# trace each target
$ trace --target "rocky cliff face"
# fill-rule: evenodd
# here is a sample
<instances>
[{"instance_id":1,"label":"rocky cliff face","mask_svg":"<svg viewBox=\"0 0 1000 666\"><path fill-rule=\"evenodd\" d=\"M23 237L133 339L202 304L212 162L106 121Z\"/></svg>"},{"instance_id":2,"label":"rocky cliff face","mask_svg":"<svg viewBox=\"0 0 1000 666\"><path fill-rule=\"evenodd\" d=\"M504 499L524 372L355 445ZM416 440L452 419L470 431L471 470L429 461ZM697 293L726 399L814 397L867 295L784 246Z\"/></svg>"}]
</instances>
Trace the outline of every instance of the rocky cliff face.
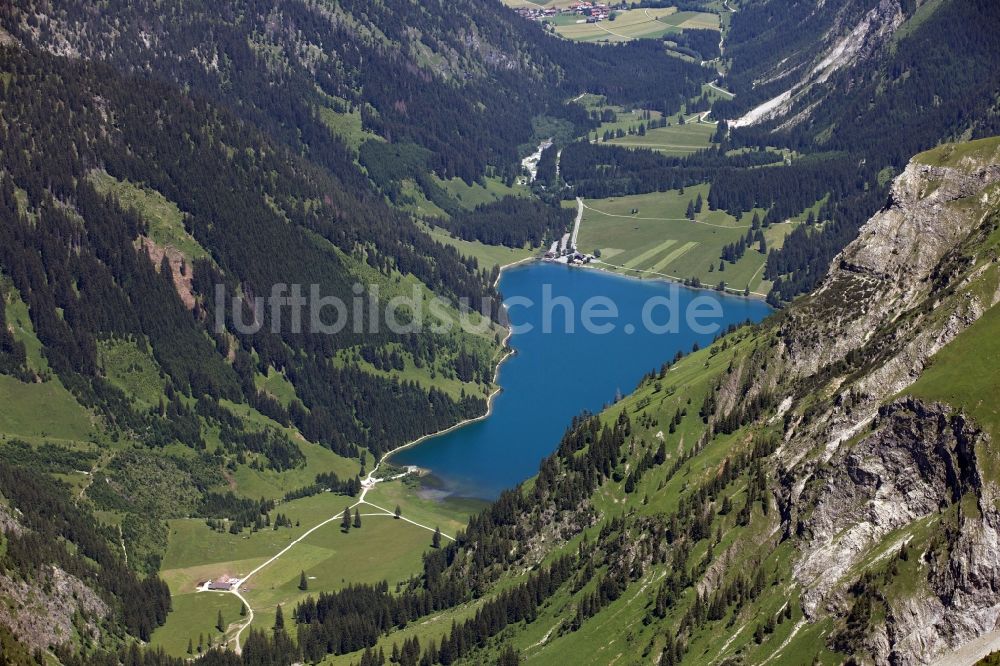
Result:
<instances>
[{"instance_id":1,"label":"rocky cliff face","mask_svg":"<svg viewBox=\"0 0 1000 666\"><path fill-rule=\"evenodd\" d=\"M864 639L864 649L875 663L920 664L997 628L1000 617L1000 536L998 532L997 483L983 477L977 451L987 436L973 424L943 405L903 398L884 408L871 432L852 447L837 452L830 466L815 474L800 500L814 507L800 527L805 536L801 556L794 573L804 587L803 607L809 617L846 611L845 596L837 584L865 567L877 567L880 561L893 559L912 538L912 526L935 523L953 504L958 510L958 531L949 547L917 551L922 579L907 581L915 591L898 599L886 596L886 621Z\"/></svg>"},{"instance_id":2,"label":"rocky cliff face","mask_svg":"<svg viewBox=\"0 0 1000 666\"><path fill-rule=\"evenodd\" d=\"M1000 619L1000 570L998 486L980 452L989 447L990 435L949 406L902 397L938 351L1000 301L996 249L984 241L995 229L1000 205L1000 157L994 140L975 156L942 157L940 165L915 160L895 182L890 203L836 259L823 286L799 306L790 309L780 328L778 387L793 387L785 397L786 440L778 453L779 499L785 521L786 537L799 539L799 554L793 568L805 614L810 620L847 615L851 603L847 590L864 571L895 555L920 527L940 520L945 511L953 523L944 544L920 552L920 572L908 593L899 597L885 596L886 620L869 628L863 651L876 663L921 664L997 627Z\"/></svg>"},{"instance_id":3,"label":"rocky cliff face","mask_svg":"<svg viewBox=\"0 0 1000 666\"><path fill-rule=\"evenodd\" d=\"M881 0L862 14L860 20L854 17L856 3L845 3L834 16L826 33L822 35L808 56L799 60L799 64L792 70L785 69L785 61L779 63L777 69L757 82L766 83L768 79L788 78L790 82L788 89L759 105L731 123L735 127L750 125L776 119L784 119L784 127L792 126L808 118L809 111L816 102L815 95L808 95L815 85L825 83L834 73L875 56L880 48L889 40L905 19L899 0ZM821 8L825 3L819 2Z\"/></svg>"},{"instance_id":4,"label":"rocky cliff face","mask_svg":"<svg viewBox=\"0 0 1000 666\"><path fill-rule=\"evenodd\" d=\"M72 639L75 635L86 641L98 641L102 633L102 623L109 615L110 609L97 593L77 577L56 566L46 565L38 568L31 580L20 579L15 572L0 573L0 624L9 628L17 639L33 650L47 651ZM4 534L23 534L26 529L20 522L14 512L0 504L0 541ZM4 656L0 651L0 663L6 663Z\"/></svg>"},{"instance_id":5,"label":"rocky cliff face","mask_svg":"<svg viewBox=\"0 0 1000 666\"><path fill-rule=\"evenodd\" d=\"M850 351L860 349L942 288L937 281L943 261L983 223L984 216L1000 202L1000 194L992 186L1000 181L1000 163L975 163L964 166L936 166L912 162L893 184L890 203L864 226L857 239L836 258L824 283L803 305L792 312L785 327L783 338L793 374L800 377L815 373L822 367L843 359ZM996 302L996 296L988 302L969 303L969 317L976 320L983 310ZM927 318L906 322L905 329L913 331L923 328ZM951 337L947 336L923 356L929 356Z\"/></svg>"}]
</instances>

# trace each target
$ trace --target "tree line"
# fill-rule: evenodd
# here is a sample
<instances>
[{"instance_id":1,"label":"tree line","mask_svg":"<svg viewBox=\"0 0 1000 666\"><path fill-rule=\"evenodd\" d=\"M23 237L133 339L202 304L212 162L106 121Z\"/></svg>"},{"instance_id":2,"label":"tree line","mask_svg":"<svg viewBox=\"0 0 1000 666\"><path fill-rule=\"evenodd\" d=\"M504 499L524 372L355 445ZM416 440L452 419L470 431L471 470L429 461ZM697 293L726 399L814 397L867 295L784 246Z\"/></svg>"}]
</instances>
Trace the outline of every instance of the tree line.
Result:
<instances>
[{"instance_id":1,"label":"tree line","mask_svg":"<svg viewBox=\"0 0 1000 666\"><path fill-rule=\"evenodd\" d=\"M477 206L473 211L464 212L447 220L435 221L463 240L477 240L486 244L520 248L530 245L536 247L543 239L561 237L576 214L572 210L550 205L538 200L519 197L507 196L497 201Z\"/></svg>"}]
</instances>

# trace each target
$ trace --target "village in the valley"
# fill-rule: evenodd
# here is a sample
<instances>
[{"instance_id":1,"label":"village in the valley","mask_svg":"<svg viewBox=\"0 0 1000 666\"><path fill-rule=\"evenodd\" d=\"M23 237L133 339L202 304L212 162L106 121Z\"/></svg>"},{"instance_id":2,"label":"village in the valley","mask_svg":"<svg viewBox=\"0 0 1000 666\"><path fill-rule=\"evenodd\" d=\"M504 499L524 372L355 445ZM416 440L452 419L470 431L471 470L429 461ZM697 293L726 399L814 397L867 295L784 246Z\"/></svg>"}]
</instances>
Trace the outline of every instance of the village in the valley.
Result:
<instances>
[{"instance_id":1,"label":"village in the valley","mask_svg":"<svg viewBox=\"0 0 1000 666\"><path fill-rule=\"evenodd\" d=\"M612 5L606 3L582 1L574 3L566 7L551 7L547 8L535 7L520 7L515 10L521 16L531 20L542 21L560 15L580 15L580 22L593 23L608 20L613 12Z\"/></svg>"}]
</instances>

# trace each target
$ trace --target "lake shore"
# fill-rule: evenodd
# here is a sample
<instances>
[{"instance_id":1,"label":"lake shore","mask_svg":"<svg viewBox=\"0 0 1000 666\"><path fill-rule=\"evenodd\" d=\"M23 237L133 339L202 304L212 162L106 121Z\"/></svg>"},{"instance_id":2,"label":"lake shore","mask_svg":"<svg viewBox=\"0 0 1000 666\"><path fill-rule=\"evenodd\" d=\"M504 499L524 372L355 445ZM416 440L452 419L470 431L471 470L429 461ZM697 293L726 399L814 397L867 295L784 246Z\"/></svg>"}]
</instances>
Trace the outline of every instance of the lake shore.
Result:
<instances>
[{"instance_id":1,"label":"lake shore","mask_svg":"<svg viewBox=\"0 0 1000 666\"><path fill-rule=\"evenodd\" d=\"M488 418L493 413L495 398L504 390L498 383L499 373L504 363L517 351L507 346L513 334L512 328L508 323L506 327L506 334L501 343L500 349L503 353L495 364L492 383L495 387L487 399L487 410L481 415L460 421L447 428L427 434L393 449L383 454L376 464L361 483L369 487L378 481L373 476L380 466L390 460L393 455L418 445L429 439L449 433L453 431ZM497 287L505 271L514 267L527 263L539 261L538 257L532 256L502 265L492 286Z\"/></svg>"},{"instance_id":2,"label":"lake shore","mask_svg":"<svg viewBox=\"0 0 1000 666\"><path fill-rule=\"evenodd\" d=\"M763 319L771 312L761 300L729 295L701 295L721 304L711 329L690 329L682 315L676 330L644 327L644 313L650 299L669 297L678 316L698 305L701 292L659 280L641 280L609 271L574 271L553 262L536 261L505 271L500 285L508 302L515 337L505 343L517 353L507 352L501 362L502 389L493 395L487 413L453 426L436 437L423 437L386 457L394 465L414 464L433 471L458 495L490 499L536 473L538 462L551 453L574 416L604 408L616 394L631 391L646 374L680 351L710 344L714 335L730 326ZM597 331L581 327L580 315L595 296L611 300L618 305L615 324ZM551 310L538 305L547 302L560 304L556 319L566 318L567 325L551 328ZM573 360L599 357L606 361L586 369Z\"/></svg>"},{"instance_id":3,"label":"lake shore","mask_svg":"<svg viewBox=\"0 0 1000 666\"><path fill-rule=\"evenodd\" d=\"M690 289L708 291L719 293L719 290L714 287L707 285L696 286L684 283L684 278L662 273L629 268L597 259L590 263L572 267L601 271L606 273L630 279L659 281L678 284ZM735 296L741 296L748 299L765 300L768 294L751 291L748 296L744 291L726 287L724 293ZM631 275L622 271L630 271L640 275ZM611 268L595 266L595 262ZM646 278L641 274L650 275Z\"/></svg>"},{"instance_id":4,"label":"lake shore","mask_svg":"<svg viewBox=\"0 0 1000 666\"><path fill-rule=\"evenodd\" d=\"M375 484L374 474L384 464L406 464L393 459L399 454L436 438L443 437L474 424L482 422L495 414L497 398L506 390L512 388L509 382L506 388L499 385L499 374L505 363L521 350L510 347L512 335L512 324L508 321L505 325L507 332L503 340L501 348L503 352L496 362L492 382L495 387L488 397L486 410L481 414L458 422L444 429L424 435L391 450L382 455L363 483L366 488ZM637 275L631 275L599 265L590 265L584 266L607 276L614 276L636 285L675 284L691 292L704 290L719 294L719 291L705 286L700 288L688 286L668 275L651 275L644 278ZM528 267L534 265L557 265L552 262L547 262L538 257L529 257L501 266L494 286L499 286L500 280L511 269L518 267ZM740 292L730 290L725 293L730 303L757 304L751 307L759 307L764 304L761 295L746 297ZM436 469L437 465L432 463L420 462L419 466L445 478L453 478L456 471L454 464L450 470ZM569 268L581 268L581 266L569 266Z\"/></svg>"}]
</instances>

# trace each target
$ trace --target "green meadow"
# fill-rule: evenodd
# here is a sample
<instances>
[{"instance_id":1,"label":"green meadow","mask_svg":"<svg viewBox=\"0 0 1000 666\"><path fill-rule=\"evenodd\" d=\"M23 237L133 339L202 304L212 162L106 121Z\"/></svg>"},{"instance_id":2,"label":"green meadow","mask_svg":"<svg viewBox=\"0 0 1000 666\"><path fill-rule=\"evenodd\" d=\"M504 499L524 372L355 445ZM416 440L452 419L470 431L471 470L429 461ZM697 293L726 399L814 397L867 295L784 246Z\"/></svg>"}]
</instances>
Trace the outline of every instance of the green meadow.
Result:
<instances>
[{"instance_id":1,"label":"green meadow","mask_svg":"<svg viewBox=\"0 0 1000 666\"><path fill-rule=\"evenodd\" d=\"M254 626L267 629L273 624L275 609L279 604L290 608L306 597L319 591L333 591L354 583L376 583L386 580L392 586L422 572L422 553L431 547L432 532L388 515L374 515L382 512L361 504L362 528L352 528L346 533L340 530L340 521L336 520L318 529L280 558L256 574L241 590L255 612ZM306 576L309 590L298 589L302 571ZM342 504L354 503L349 499Z\"/></svg>"},{"instance_id":2,"label":"green meadow","mask_svg":"<svg viewBox=\"0 0 1000 666\"><path fill-rule=\"evenodd\" d=\"M22 439L34 443L42 441L67 442L87 442L96 434L91 416L63 386L57 378L41 383L23 383L12 377L0 374L0 434L5 437Z\"/></svg>"},{"instance_id":3,"label":"green meadow","mask_svg":"<svg viewBox=\"0 0 1000 666\"><path fill-rule=\"evenodd\" d=\"M716 133L716 124L700 121L698 115L685 117L686 124L678 125L676 116L670 121L672 126L647 129L643 136L636 133L608 140L606 144L636 148L648 148L667 155L684 156L712 146L711 138ZM598 131L599 136L603 134L603 130Z\"/></svg>"},{"instance_id":4,"label":"green meadow","mask_svg":"<svg viewBox=\"0 0 1000 666\"><path fill-rule=\"evenodd\" d=\"M319 116L323 123L331 132L341 138L356 155L361 145L367 140L384 140L378 135L363 128L360 111L356 108L352 110L348 109L346 100L339 100L335 99L332 104L340 110L324 106L318 108Z\"/></svg>"},{"instance_id":5,"label":"green meadow","mask_svg":"<svg viewBox=\"0 0 1000 666\"><path fill-rule=\"evenodd\" d=\"M686 11L678 11L669 15L658 17L657 20L680 29L705 29L720 30L720 20L718 14L708 12Z\"/></svg>"},{"instance_id":6,"label":"green meadow","mask_svg":"<svg viewBox=\"0 0 1000 666\"><path fill-rule=\"evenodd\" d=\"M446 230L440 227L434 227L424 226L425 230L436 240L444 244L454 246L462 256L475 258L481 268L489 269L498 265L502 266L531 258L539 253L535 250L528 248L521 249L495 245L487 245L477 241L467 241L454 237Z\"/></svg>"},{"instance_id":7,"label":"green meadow","mask_svg":"<svg viewBox=\"0 0 1000 666\"><path fill-rule=\"evenodd\" d=\"M176 595L191 592L197 582L224 575L238 576L247 574L253 567L275 555L312 527L326 519L341 512L347 504L354 504L355 499L330 493L319 494L279 504L273 514L284 513L293 523L300 522L299 526L274 529L269 527L256 532L245 532L237 535L211 530L203 519L191 518L169 520L168 546L162 562L162 574Z\"/></svg>"},{"instance_id":8,"label":"green meadow","mask_svg":"<svg viewBox=\"0 0 1000 666\"><path fill-rule=\"evenodd\" d=\"M595 23L587 23L585 17L577 15L561 16L554 22L556 34L575 41L620 43L643 38L657 38L677 30L685 20L676 23L672 15L678 14L676 6L666 8L621 10L616 12L615 20L606 20Z\"/></svg>"},{"instance_id":9,"label":"green meadow","mask_svg":"<svg viewBox=\"0 0 1000 666\"><path fill-rule=\"evenodd\" d=\"M905 392L912 395L934 401L942 401L959 408L971 416L995 438L1000 436L1000 405L996 399L1000 392L1000 308L993 306L980 319L932 357L932 364L924 371L919 380Z\"/></svg>"},{"instance_id":10,"label":"green meadow","mask_svg":"<svg viewBox=\"0 0 1000 666\"><path fill-rule=\"evenodd\" d=\"M135 340L113 339L98 341L98 355L105 377L113 384L148 409L157 406L164 395L165 381L161 375L159 367L149 351L149 347L142 348Z\"/></svg>"},{"instance_id":11,"label":"green meadow","mask_svg":"<svg viewBox=\"0 0 1000 666\"><path fill-rule=\"evenodd\" d=\"M507 196L529 197L532 193L528 187L516 185L509 187L500 179L495 177L486 177L480 182L467 183L460 178L454 178L447 180L443 180L434 176L434 181L444 189L450 197L463 208L470 210L480 205L491 203Z\"/></svg>"},{"instance_id":12,"label":"green meadow","mask_svg":"<svg viewBox=\"0 0 1000 666\"><path fill-rule=\"evenodd\" d=\"M598 143L627 147L651 149L666 155L683 157L711 146L717 127L716 123L701 120L702 113L689 113L685 111L667 118L669 126L650 128L651 123L658 124L664 115L659 111L625 107L608 104L603 96L586 95L578 100L589 111L614 111L615 121L604 122L589 134L590 139ZM701 90L712 99L726 96L706 84ZM646 127L644 135L639 133L640 124ZM614 136L620 131L625 134L621 137ZM611 133L611 137L605 140L605 133ZM680 124L681 115L684 119L684 124Z\"/></svg>"},{"instance_id":13,"label":"green meadow","mask_svg":"<svg viewBox=\"0 0 1000 666\"><path fill-rule=\"evenodd\" d=\"M381 482L372 488L366 495L365 501L392 512L399 505L403 510L403 516L421 524L433 527L440 527L444 533L452 536L457 532L466 528L469 517L485 508L488 503L482 500L437 496L432 488L423 487L422 480L412 475L403 479Z\"/></svg>"},{"instance_id":14,"label":"green meadow","mask_svg":"<svg viewBox=\"0 0 1000 666\"><path fill-rule=\"evenodd\" d=\"M240 620L240 610L241 602L233 595L222 592L189 593L172 597L172 609L166 624L156 630L151 637L150 646L154 648L162 648L168 654L175 657L186 657L189 640L193 647L193 656L197 656L199 637L203 638L204 649L208 649L210 639L215 646L221 644L226 634L218 630L216 626L220 611L228 633L233 624Z\"/></svg>"},{"instance_id":15,"label":"green meadow","mask_svg":"<svg viewBox=\"0 0 1000 666\"><path fill-rule=\"evenodd\" d=\"M246 465L239 465L231 477L237 493L242 496L250 498L282 498L285 493L314 483L317 473L334 472L342 480L358 474L360 466L357 460L341 457L323 446L303 440L297 433L294 439L306 458L306 464L302 467L280 472L270 469L258 470Z\"/></svg>"},{"instance_id":16,"label":"green meadow","mask_svg":"<svg viewBox=\"0 0 1000 666\"><path fill-rule=\"evenodd\" d=\"M23 382L8 375L0 375L0 437L19 438L35 444L42 441L87 442L96 436L94 417L78 403L57 377L51 376L48 363L42 352L42 346L33 328L27 306L9 280L0 276L4 281L5 302L1 303L7 323L15 339L25 345L27 367L41 381Z\"/></svg>"},{"instance_id":17,"label":"green meadow","mask_svg":"<svg viewBox=\"0 0 1000 666\"><path fill-rule=\"evenodd\" d=\"M269 367L266 375L258 374L255 378L255 384L258 389L262 390L279 401L282 405L287 407L296 397L295 387L288 381L283 372L277 371L273 367Z\"/></svg>"},{"instance_id":18,"label":"green meadow","mask_svg":"<svg viewBox=\"0 0 1000 666\"><path fill-rule=\"evenodd\" d=\"M48 362L43 353L43 347L34 330L27 305L9 279L4 277L0 273L0 278L3 282L5 301L0 307L4 307L5 318L15 339L23 344L25 348L27 365L29 370L40 375L46 375L49 370Z\"/></svg>"},{"instance_id":19,"label":"green meadow","mask_svg":"<svg viewBox=\"0 0 1000 666\"><path fill-rule=\"evenodd\" d=\"M579 246L582 251L590 253L600 250L600 267L639 277L698 278L703 284L713 286L724 280L729 288L741 291L748 286L752 292L763 294L771 287L762 277L766 256L759 253L757 245L751 246L736 264L725 263L724 270L719 270L721 252L724 246L739 240L750 228L753 212L746 213L738 220L723 211L708 211L707 200L709 185L686 188L682 195L676 191L586 201L579 237ZM779 247L795 223L772 226L763 230L768 248ZM704 208L694 221L684 218L688 203L701 194Z\"/></svg>"},{"instance_id":20,"label":"green meadow","mask_svg":"<svg viewBox=\"0 0 1000 666\"><path fill-rule=\"evenodd\" d=\"M663 8L638 8L614 11L614 20L605 20L594 23L587 23L586 16L563 14L547 20L554 26L556 34L573 41L620 43L640 39L655 39L687 29L720 29L719 15L707 12L679 11L676 6ZM558 2L541 6L547 7L558 6ZM522 4L517 6L531 6Z\"/></svg>"},{"instance_id":21,"label":"green meadow","mask_svg":"<svg viewBox=\"0 0 1000 666\"><path fill-rule=\"evenodd\" d=\"M120 181L104 171L92 171L88 177L97 190L103 194L113 194L125 208L133 208L149 224L148 235L158 246L175 248L189 260L210 257L207 252L186 230L183 223L183 214L175 204L153 189L126 181Z\"/></svg>"}]
</instances>

